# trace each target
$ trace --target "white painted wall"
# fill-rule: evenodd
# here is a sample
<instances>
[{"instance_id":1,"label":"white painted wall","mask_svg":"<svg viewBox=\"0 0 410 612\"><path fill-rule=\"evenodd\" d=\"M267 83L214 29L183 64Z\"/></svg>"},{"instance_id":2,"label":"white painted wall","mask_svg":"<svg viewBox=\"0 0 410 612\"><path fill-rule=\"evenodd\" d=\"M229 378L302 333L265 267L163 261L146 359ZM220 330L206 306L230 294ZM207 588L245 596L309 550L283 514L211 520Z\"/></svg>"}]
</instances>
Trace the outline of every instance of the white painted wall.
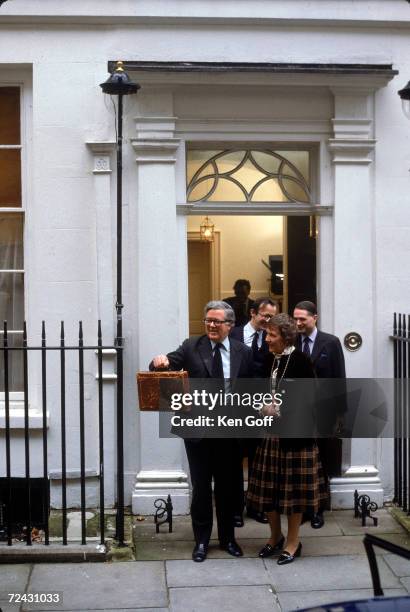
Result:
<instances>
[{"instance_id":1,"label":"white painted wall","mask_svg":"<svg viewBox=\"0 0 410 612\"><path fill-rule=\"evenodd\" d=\"M109 293L116 261L109 269L107 283L102 282L98 266L97 186L94 171L95 155L85 143L115 140L113 112L105 103L98 84L107 78L107 60L121 60L340 63L392 63L401 75L374 93L368 115L376 143L369 172L370 199L362 233L352 241L347 220L345 240L336 242L332 218L322 218L319 258L321 268L320 301L323 328L345 335L348 324L366 328L364 352L372 342L371 361L365 371L374 376L392 376L391 312L408 310L410 291L408 265L410 126L402 114L397 91L410 77L408 40L410 21L409 7L404 1L290 1L285 3L224 1L215 16L213 0L130 1L89 1L24 0L5 3L0 10L0 83L10 82L10 66L30 94L27 98L25 197L26 221L27 315L31 339L39 341L40 320L46 319L50 342L59 341L59 321L65 319L68 340L75 341L77 321L84 320L86 342L95 341L95 319L111 310L112 318L105 329L112 333L114 296ZM331 120L335 115L333 86L360 84L360 78L303 76L266 78L265 82L251 75L217 76L211 84L199 74L173 85L169 77L154 85L139 73L135 78L146 84L137 99L126 101L124 166L124 319L126 343L125 433L127 500L138 470L168 466L173 470L186 470L181 444L167 441L161 450L150 421L136 411L134 371L145 368L152 353L172 349L186 334L185 224L174 208L183 199L184 140L221 141L300 141L316 143L320 159L317 198L322 204L335 204L334 170L326 144L333 134ZM147 139L179 137L181 141L173 162L146 161L144 167L135 163L136 152L128 142L136 134L135 116L177 117L165 136L154 129ZM368 251L371 279L367 279L368 299L358 301L333 273L351 253ZM88 468L97 468L95 354L86 359ZM50 470L60 470L58 385L52 379L49 396ZM66 406L72 422L69 447L70 467L77 470L79 463L76 436L76 366L72 364L68 377L71 392ZM391 447L385 442L358 460L383 462L381 472L386 492L391 490ZM354 196L355 206L361 207L361 184L356 175L350 184L339 184L339 213L343 215L343 200ZM115 235L115 183L109 180L105 189L110 194L111 220L104 236L111 234L111 250ZM33 374L32 410L40 407L39 379ZM349 374L354 375L362 354L346 355ZM346 301L347 321L335 307L333 296ZM148 236L144 230L153 222L158 223ZM33 462L34 473L42 466ZM113 468L112 443L109 460Z\"/></svg>"}]
</instances>

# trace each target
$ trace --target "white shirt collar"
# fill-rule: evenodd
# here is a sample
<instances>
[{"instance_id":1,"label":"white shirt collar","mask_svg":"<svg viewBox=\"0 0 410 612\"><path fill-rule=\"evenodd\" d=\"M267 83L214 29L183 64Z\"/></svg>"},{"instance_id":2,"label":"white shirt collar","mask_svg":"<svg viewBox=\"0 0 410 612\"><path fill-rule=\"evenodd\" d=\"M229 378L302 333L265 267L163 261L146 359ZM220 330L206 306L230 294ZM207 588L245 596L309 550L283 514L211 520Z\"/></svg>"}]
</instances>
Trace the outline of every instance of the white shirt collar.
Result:
<instances>
[{"instance_id":1,"label":"white shirt collar","mask_svg":"<svg viewBox=\"0 0 410 612\"><path fill-rule=\"evenodd\" d=\"M229 336L227 336L223 341L218 344L222 344L224 348L225 348L227 352L230 352L230 345ZM214 350L217 343L211 340L211 343L212 351Z\"/></svg>"},{"instance_id":2,"label":"white shirt collar","mask_svg":"<svg viewBox=\"0 0 410 612\"><path fill-rule=\"evenodd\" d=\"M245 334L251 336L253 336L256 331L257 333L257 331L252 325L250 321L244 326L244 336Z\"/></svg>"},{"instance_id":3,"label":"white shirt collar","mask_svg":"<svg viewBox=\"0 0 410 612\"><path fill-rule=\"evenodd\" d=\"M310 339L311 343L314 344L318 331L316 326L310 335L301 334L302 340L302 344L306 337Z\"/></svg>"}]
</instances>

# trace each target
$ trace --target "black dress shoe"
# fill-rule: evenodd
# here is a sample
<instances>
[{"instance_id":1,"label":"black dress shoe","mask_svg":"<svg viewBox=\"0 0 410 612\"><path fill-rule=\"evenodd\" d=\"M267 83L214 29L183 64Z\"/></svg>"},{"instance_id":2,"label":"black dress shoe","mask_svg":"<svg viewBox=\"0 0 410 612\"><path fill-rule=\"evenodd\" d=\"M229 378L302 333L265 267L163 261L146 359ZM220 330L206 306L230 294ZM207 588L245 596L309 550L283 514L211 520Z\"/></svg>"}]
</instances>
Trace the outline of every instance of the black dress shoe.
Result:
<instances>
[{"instance_id":1,"label":"black dress shoe","mask_svg":"<svg viewBox=\"0 0 410 612\"><path fill-rule=\"evenodd\" d=\"M322 513L314 513L311 519L311 527L314 529L319 529L323 527L324 523L324 518Z\"/></svg>"},{"instance_id":2,"label":"black dress shoe","mask_svg":"<svg viewBox=\"0 0 410 612\"><path fill-rule=\"evenodd\" d=\"M264 524L268 523L268 519L265 513L261 512L259 512L249 509L247 509L247 515L248 517L253 519L258 522Z\"/></svg>"},{"instance_id":3,"label":"black dress shoe","mask_svg":"<svg viewBox=\"0 0 410 612\"><path fill-rule=\"evenodd\" d=\"M241 514L237 514L239 515L234 515L233 519L234 527L240 528L244 526L244 523L243 518Z\"/></svg>"},{"instance_id":4,"label":"black dress shoe","mask_svg":"<svg viewBox=\"0 0 410 612\"><path fill-rule=\"evenodd\" d=\"M293 562L295 558L300 557L301 553L302 546L301 542L300 542L294 554L292 554L287 551L286 550L282 552L277 561L277 565L282 565L287 564Z\"/></svg>"},{"instance_id":5,"label":"black dress shoe","mask_svg":"<svg viewBox=\"0 0 410 612\"><path fill-rule=\"evenodd\" d=\"M282 551L285 539L283 535L274 546L268 543L259 551L258 556L261 558L266 558L274 555Z\"/></svg>"},{"instance_id":6,"label":"black dress shoe","mask_svg":"<svg viewBox=\"0 0 410 612\"><path fill-rule=\"evenodd\" d=\"M243 552L241 548L234 539L232 541L225 543L221 543L220 546L220 550L224 550L234 557L238 557L243 556Z\"/></svg>"},{"instance_id":7,"label":"black dress shoe","mask_svg":"<svg viewBox=\"0 0 410 612\"><path fill-rule=\"evenodd\" d=\"M195 545L195 546L192 553L192 560L195 562L203 562L206 558L208 550L208 548L206 544L202 543L199 543Z\"/></svg>"}]
</instances>

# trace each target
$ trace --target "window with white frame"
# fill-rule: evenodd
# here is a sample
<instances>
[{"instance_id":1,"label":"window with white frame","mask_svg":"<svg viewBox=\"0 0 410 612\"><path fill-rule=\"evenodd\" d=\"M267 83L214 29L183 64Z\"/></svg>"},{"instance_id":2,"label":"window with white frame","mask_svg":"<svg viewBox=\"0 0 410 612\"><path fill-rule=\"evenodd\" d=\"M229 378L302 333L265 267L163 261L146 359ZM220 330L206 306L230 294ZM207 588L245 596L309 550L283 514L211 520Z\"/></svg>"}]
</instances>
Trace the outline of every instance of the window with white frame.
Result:
<instances>
[{"instance_id":1,"label":"window with white frame","mask_svg":"<svg viewBox=\"0 0 410 612\"><path fill-rule=\"evenodd\" d=\"M2 349L4 339L3 322L7 321L8 339L8 346L21 346L24 315L24 277L23 238L22 173L21 156L22 152L21 133L21 89L17 86L0 86L0 373L0 391L4 391L4 357ZM23 391L22 360L21 351L9 351L9 390L16 391Z\"/></svg>"}]
</instances>

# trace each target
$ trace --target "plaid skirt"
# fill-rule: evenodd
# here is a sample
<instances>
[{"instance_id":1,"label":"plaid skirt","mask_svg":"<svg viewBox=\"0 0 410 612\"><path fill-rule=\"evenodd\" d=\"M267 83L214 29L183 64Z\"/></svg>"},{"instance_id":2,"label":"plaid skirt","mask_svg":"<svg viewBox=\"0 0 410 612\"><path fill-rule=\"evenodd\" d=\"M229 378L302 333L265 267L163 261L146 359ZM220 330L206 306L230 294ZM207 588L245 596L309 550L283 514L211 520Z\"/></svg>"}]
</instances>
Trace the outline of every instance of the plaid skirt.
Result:
<instances>
[{"instance_id":1,"label":"plaid skirt","mask_svg":"<svg viewBox=\"0 0 410 612\"><path fill-rule=\"evenodd\" d=\"M248 485L247 500L247 505L256 511L261 512L277 511L282 514L317 512L328 504L328 490L319 456L318 448L316 442L297 450L289 450L281 448L279 438L267 437L261 443L256 452Z\"/></svg>"}]
</instances>

